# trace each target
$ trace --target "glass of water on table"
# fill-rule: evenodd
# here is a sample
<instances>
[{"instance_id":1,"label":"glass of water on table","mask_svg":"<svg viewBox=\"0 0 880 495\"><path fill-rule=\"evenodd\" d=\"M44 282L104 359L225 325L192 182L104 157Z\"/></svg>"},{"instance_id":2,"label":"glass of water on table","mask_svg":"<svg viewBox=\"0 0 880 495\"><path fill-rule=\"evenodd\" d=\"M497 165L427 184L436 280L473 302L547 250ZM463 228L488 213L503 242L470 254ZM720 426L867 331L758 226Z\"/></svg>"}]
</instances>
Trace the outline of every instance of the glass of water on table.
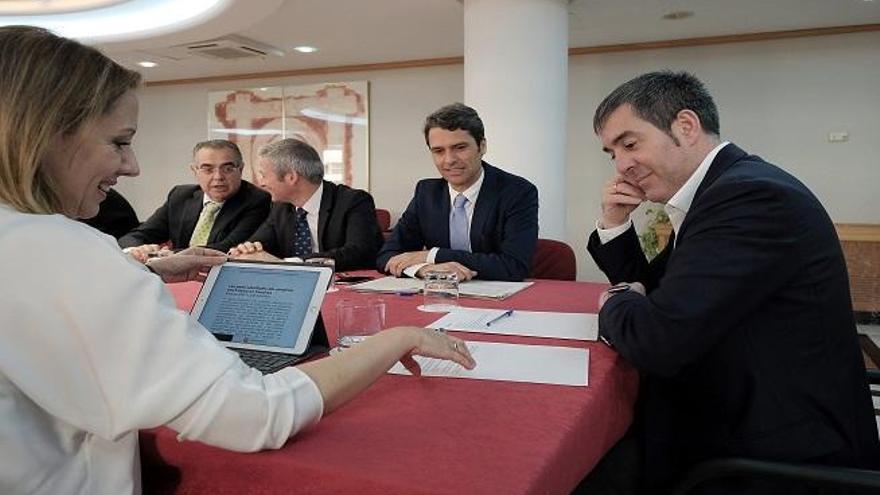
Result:
<instances>
[{"instance_id":1,"label":"glass of water on table","mask_svg":"<svg viewBox=\"0 0 880 495\"><path fill-rule=\"evenodd\" d=\"M373 298L353 298L339 300L336 305L337 327L337 347L334 352L339 352L365 340L369 336L375 334L384 328L386 306L384 300Z\"/></svg>"},{"instance_id":2,"label":"glass of water on table","mask_svg":"<svg viewBox=\"0 0 880 495\"><path fill-rule=\"evenodd\" d=\"M417 308L425 312L449 312L457 309L459 296L459 280L456 272L449 270L429 270L424 275L424 288L423 293L424 297L423 304Z\"/></svg>"}]
</instances>

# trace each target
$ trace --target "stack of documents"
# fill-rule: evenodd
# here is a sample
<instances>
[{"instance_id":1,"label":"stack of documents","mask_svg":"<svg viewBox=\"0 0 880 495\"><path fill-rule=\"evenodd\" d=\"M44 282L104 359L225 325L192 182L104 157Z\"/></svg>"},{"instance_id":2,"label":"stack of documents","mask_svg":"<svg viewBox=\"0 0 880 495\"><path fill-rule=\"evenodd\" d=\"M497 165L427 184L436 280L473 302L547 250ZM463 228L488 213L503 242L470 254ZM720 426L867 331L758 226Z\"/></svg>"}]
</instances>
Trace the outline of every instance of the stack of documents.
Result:
<instances>
[{"instance_id":1,"label":"stack of documents","mask_svg":"<svg viewBox=\"0 0 880 495\"><path fill-rule=\"evenodd\" d=\"M509 282L474 280L459 283L459 295L465 297L484 298L502 300L532 285L534 282ZM421 279L389 277L391 276L352 285L352 289L365 292L394 293L398 294L417 293L423 289L424 283Z\"/></svg>"}]
</instances>

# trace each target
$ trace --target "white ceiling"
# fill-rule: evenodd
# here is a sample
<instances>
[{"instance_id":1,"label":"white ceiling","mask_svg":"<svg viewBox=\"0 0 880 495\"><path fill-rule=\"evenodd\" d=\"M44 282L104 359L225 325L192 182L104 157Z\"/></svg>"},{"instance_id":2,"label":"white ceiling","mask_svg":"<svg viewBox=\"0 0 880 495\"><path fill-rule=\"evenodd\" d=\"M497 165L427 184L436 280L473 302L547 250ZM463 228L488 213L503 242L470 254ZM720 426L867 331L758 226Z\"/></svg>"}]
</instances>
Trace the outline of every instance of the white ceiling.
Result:
<instances>
[{"instance_id":1,"label":"white ceiling","mask_svg":"<svg viewBox=\"0 0 880 495\"><path fill-rule=\"evenodd\" d=\"M290 70L459 56L463 55L463 4L458 0L230 0L221 11L205 22L182 31L145 40L103 44L105 51L124 64L132 66L137 61L149 59L159 63L158 67L141 70L148 81ZM797 29L880 23L880 0L573 0L570 5L570 47L579 47ZM229 35L243 36L285 50L285 56L232 61L201 58L170 47ZM662 15L675 11L693 11L693 17L675 21L663 20ZM320 49L315 54L300 54L291 49L298 45L312 45Z\"/></svg>"}]
</instances>

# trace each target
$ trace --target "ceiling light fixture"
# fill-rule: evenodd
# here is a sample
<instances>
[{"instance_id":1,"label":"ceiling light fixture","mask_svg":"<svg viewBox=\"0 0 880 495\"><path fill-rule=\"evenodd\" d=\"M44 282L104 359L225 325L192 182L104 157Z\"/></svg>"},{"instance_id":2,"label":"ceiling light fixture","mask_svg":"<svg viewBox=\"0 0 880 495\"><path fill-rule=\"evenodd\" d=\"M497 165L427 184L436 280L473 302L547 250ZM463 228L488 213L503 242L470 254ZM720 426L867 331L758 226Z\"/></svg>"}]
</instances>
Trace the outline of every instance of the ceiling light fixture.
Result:
<instances>
[{"instance_id":1,"label":"ceiling light fixture","mask_svg":"<svg viewBox=\"0 0 880 495\"><path fill-rule=\"evenodd\" d=\"M106 42L139 39L160 35L203 22L208 17L222 11L232 0L128 0L120 2L109 2L106 7L45 15L28 15L0 16L0 25L27 25L43 27L63 36L77 39L84 42Z\"/></svg>"},{"instance_id":2,"label":"ceiling light fixture","mask_svg":"<svg viewBox=\"0 0 880 495\"><path fill-rule=\"evenodd\" d=\"M137 63L137 64L142 67L148 68L152 68L157 66L158 64L154 62L150 61L141 61Z\"/></svg>"},{"instance_id":3,"label":"ceiling light fixture","mask_svg":"<svg viewBox=\"0 0 880 495\"><path fill-rule=\"evenodd\" d=\"M313 53L319 50L315 47L302 45L304 46L297 46L293 49L301 53Z\"/></svg>"},{"instance_id":4,"label":"ceiling light fixture","mask_svg":"<svg viewBox=\"0 0 880 495\"><path fill-rule=\"evenodd\" d=\"M676 11L665 14L661 17L665 20L680 20L688 18L694 16L694 12L690 11Z\"/></svg>"},{"instance_id":5,"label":"ceiling light fixture","mask_svg":"<svg viewBox=\"0 0 880 495\"><path fill-rule=\"evenodd\" d=\"M107 7L116 4L122 3L130 0L65 0L61 1L57 0L2 0L0 3L0 15L42 15L81 11Z\"/></svg>"}]
</instances>

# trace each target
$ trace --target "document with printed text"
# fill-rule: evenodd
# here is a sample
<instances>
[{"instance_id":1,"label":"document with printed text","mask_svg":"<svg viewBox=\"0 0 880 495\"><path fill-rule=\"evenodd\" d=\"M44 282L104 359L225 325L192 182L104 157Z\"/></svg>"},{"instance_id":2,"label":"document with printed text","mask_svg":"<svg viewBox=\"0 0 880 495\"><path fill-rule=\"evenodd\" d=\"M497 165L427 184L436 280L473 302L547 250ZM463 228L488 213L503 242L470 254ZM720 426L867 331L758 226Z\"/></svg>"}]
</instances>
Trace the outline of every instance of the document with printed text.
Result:
<instances>
[{"instance_id":1,"label":"document with printed text","mask_svg":"<svg viewBox=\"0 0 880 495\"><path fill-rule=\"evenodd\" d=\"M470 341L466 344L478 365L472 370L468 370L453 362L419 356L414 357L421 367L423 376L477 379L561 385L586 387L588 383L589 349ZM388 371L392 374L409 375L409 371L398 363Z\"/></svg>"}]
</instances>

